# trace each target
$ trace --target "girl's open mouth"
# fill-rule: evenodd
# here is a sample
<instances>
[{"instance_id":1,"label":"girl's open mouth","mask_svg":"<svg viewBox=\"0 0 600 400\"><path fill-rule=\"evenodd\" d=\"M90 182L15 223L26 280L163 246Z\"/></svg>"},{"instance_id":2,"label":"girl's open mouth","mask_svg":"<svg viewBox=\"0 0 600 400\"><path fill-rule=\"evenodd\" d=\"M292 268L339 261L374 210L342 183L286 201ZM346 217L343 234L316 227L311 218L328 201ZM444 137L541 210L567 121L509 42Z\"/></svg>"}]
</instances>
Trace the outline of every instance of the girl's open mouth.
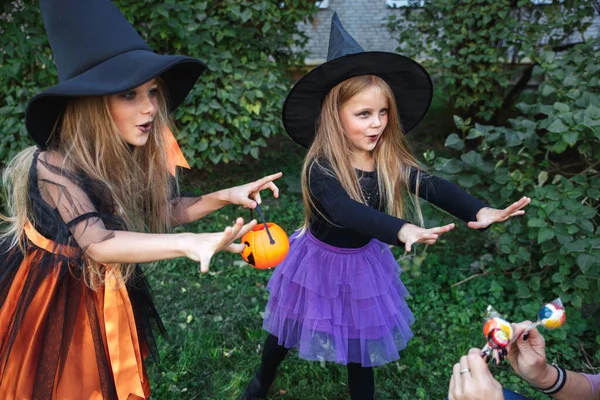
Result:
<instances>
[{"instance_id":1,"label":"girl's open mouth","mask_svg":"<svg viewBox=\"0 0 600 400\"><path fill-rule=\"evenodd\" d=\"M141 131L145 133L149 133L151 129L152 125L152 121L150 121L141 125L137 125L137 126Z\"/></svg>"}]
</instances>

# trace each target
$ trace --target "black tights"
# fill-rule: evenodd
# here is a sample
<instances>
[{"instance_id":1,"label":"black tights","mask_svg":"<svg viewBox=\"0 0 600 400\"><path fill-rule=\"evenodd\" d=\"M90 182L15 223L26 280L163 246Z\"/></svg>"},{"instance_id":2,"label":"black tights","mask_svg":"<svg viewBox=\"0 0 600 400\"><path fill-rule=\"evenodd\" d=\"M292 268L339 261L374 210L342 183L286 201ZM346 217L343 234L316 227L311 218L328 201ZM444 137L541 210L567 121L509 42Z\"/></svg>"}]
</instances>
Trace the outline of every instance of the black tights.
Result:
<instances>
[{"instance_id":1,"label":"black tights","mask_svg":"<svg viewBox=\"0 0 600 400\"><path fill-rule=\"evenodd\" d=\"M271 385L275 378L277 368L290 350L278 344L278 338L270 333L265 342L260 369L258 373L258 377L263 387L267 388ZM374 376L372 367L362 367L360 363L350 363L347 365L349 388L351 400L370 400L374 399Z\"/></svg>"}]
</instances>

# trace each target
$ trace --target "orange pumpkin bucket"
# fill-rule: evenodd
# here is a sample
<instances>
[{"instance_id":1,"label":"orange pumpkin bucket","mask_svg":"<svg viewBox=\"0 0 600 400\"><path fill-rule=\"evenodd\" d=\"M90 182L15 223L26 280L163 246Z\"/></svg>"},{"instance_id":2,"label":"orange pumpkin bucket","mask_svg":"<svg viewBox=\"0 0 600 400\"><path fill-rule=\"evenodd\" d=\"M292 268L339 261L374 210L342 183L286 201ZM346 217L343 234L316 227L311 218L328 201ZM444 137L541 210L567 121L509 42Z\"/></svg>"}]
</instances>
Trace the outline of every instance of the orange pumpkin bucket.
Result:
<instances>
[{"instance_id":1,"label":"orange pumpkin bucket","mask_svg":"<svg viewBox=\"0 0 600 400\"><path fill-rule=\"evenodd\" d=\"M276 224L271 222L265 222L259 207L257 205L257 209L264 224L257 225L249 232L244 235L241 240L245 247L241 254L243 259L252 266L258 269L265 269L272 268L280 264L286 258L289 248L289 242L288 237L284 230Z\"/></svg>"}]
</instances>

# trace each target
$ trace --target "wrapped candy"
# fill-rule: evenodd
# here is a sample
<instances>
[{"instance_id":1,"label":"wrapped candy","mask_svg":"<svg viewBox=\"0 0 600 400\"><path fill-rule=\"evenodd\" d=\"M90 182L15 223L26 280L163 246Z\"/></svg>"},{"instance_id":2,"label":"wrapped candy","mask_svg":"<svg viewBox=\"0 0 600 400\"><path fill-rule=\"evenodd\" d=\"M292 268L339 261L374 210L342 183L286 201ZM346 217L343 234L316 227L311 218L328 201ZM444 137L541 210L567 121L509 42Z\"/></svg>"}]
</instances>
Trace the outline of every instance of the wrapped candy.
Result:
<instances>
[{"instance_id":1,"label":"wrapped candy","mask_svg":"<svg viewBox=\"0 0 600 400\"><path fill-rule=\"evenodd\" d=\"M487 307L487 314L486 321L483 328L483 334L487 341L482 350L482 356L486 357L491 356L492 350L503 350L515 339L513 330L511 324L506 320L490 305ZM561 299L557 298L551 302L541 307L538 313L537 322L532 324L524 330L523 335L528 334L529 330L536 326L540 325L548 329L556 329L561 327L566 322L566 313Z\"/></svg>"},{"instance_id":2,"label":"wrapped candy","mask_svg":"<svg viewBox=\"0 0 600 400\"><path fill-rule=\"evenodd\" d=\"M513 330L511 324L500 316L500 315L490 304L487 309L487 318L483 328L483 334L487 341L486 345L482 348L482 356L489 356L493 350L505 349L511 341L513 337Z\"/></svg>"},{"instance_id":3,"label":"wrapped candy","mask_svg":"<svg viewBox=\"0 0 600 400\"><path fill-rule=\"evenodd\" d=\"M551 302L542 306L538 312L537 321L524 330L524 334L528 333L530 329L539 325L551 330L559 328L566 322L566 315L564 307L562 302L559 297Z\"/></svg>"}]
</instances>

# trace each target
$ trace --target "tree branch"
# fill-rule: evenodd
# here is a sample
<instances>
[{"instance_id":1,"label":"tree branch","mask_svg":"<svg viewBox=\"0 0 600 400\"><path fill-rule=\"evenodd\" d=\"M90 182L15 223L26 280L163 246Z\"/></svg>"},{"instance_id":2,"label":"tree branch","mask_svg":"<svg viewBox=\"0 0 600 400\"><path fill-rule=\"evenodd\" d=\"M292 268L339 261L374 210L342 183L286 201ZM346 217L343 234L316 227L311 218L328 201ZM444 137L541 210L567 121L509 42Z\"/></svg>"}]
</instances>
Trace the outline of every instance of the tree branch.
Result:
<instances>
[{"instance_id":1,"label":"tree branch","mask_svg":"<svg viewBox=\"0 0 600 400\"><path fill-rule=\"evenodd\" d=\"M488 275L488 272L484 270L484 272L477 274L471 276L459 282L452 284L451 287L454 287L460 285L469 281L475 278L482 276Z\"/></svg>"}]
</instances>

